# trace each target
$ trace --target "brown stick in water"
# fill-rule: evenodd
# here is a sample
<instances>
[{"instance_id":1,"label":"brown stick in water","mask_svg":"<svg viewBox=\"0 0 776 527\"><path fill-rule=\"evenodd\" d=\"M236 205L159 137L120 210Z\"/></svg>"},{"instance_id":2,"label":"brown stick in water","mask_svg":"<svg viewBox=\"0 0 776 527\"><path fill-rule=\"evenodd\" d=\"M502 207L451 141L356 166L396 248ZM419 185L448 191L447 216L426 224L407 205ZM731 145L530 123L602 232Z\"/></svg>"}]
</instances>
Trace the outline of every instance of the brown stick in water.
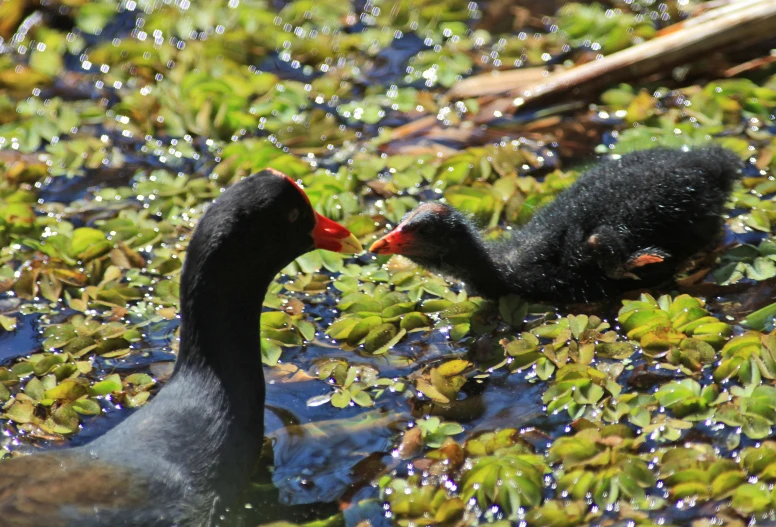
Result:
<instances>
[{"instance_id":1,"label":"brown stick in water","mask_svg":"<svg viewBox=\"0 0 776 527\"><path fill-rule=\"evenodd\" d=\"M550 74L538 80L524 84L526 77L506 72L514 78L516 86L498 80L499 75L491 73L476 77L466 86L465 95L471 96L491 94L500 90L507 95L488 103L475 118L475 122L484 123L525 106L573 91L575 95L587 93L627 80L667 70L705 54L733 47L743 47L771 38L776 34L776 0L740 0L733 3L705 12L698 23L687 21L677 24L678 29L632 47L564 71Z\"/></svg>"}]
</instances>

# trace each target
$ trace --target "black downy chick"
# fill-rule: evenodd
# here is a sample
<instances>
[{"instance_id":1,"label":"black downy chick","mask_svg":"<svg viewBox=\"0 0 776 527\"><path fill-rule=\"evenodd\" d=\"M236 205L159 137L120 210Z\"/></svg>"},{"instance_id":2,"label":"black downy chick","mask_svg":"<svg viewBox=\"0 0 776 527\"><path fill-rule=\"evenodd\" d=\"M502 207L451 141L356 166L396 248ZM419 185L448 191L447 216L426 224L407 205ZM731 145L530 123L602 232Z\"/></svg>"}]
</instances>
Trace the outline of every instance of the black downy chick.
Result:
<instances>
[{"instance_id":1,"label":"black downy chick","mask_svg":"<svg viewBox=\"0 0 776 527\"><path fill-rule=\"evenodd\" d=\"M662 148L633 152L601 163L585 173L549 205L541 210L522 228L494 242L484 241L473 224L461 213L448 205L436 202L426 203L407 215L395 229L372 245L370 251L380 254L402 254L425 268L461 279L480 294L494 298L511 293L535 300L562 302L594 301L634 288L655 285L671 279L679 263L709 246L719 236L723 223L722 212L734 181L739 176L742 163L736 155L722 147L711 146L690 151Z\"/></svg>"}]
</instances>

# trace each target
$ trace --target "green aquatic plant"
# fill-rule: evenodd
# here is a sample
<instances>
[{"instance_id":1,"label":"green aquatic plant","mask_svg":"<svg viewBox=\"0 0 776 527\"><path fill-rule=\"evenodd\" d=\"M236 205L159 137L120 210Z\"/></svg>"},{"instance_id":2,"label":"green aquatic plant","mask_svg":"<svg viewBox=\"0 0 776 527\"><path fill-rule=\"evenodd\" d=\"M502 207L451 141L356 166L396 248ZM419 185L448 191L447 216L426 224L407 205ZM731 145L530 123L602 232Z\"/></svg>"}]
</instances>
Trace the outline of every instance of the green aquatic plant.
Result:
<instances>
[{"instance_id":1,"label":"green aquatic plant","mask_svg":"<svg viewBox=\"0 0 776 527\"><path fill-rule=\"evenodd\" d=\"M634 450L634 432L624 425L611 425L603 427L588 426L572 436L559 438L549 448L549 460L554 463L563 462L556 475L558 487L562 494L579 500L590 496L598 506L603 507L624 498L629 500L637 507L650 507L645 490L654 484L655 478L646 461L642 460Z\"/></svg>"},{"instance_id":2,"label":"green aquatic plant","mask_svg":"<svg viewBox=\"0 0 776 527\"><path fill-rule=\"evenodd\" d=\"M395 284L395 291L386 284L362 284L363 291L347 292L339 301L338 308L344 312L326 331L327 335L339 341L344 347L353 349L363 345L364 351L373 354L384 354L407 334L437 328L449 331L451 339L459 340L468 334L478 313L487 309L487 303L477 297L468 300L463 299L442 287L434 287L438 282L432 280L426 281L412 272L407 274L397 273L389 279ZM421 302L413 300L425 292L447 297L443 299L431 299Z\"/></svg>"},{"instance_id":3,"label":"green aquatic plant","mask_svg":"<svg viewBox=\"0 0 776 527\"><path fill-rule=\"evenodd\" d=\"M540 507L536 507L528 511L526 515L526 520L529 525L536 526L552 525L559 527L571 527L577 525L594 521L601 514L600 511L589 511L585 501L553 500L546 500Z\"/></svg>"},{"instance_id":4,"label":"green aquatic plant","mask_svg":"<svg viewBox=\"0 0 776 527\"><path fill-rule=\"evenodd\" d=\"M464 428L459 423L443 421L437 417L427 417L416 422L422 433L421 435L425 445L431 448L438 448L450 437L456 436L464 432Z\"/></svg>"},{"instance_id":5,"label":"green aquatic plant","mask_svg":"<svg viewBox=\"0 0 776 527\"><path fill-rule=\"evenodd\" d=\"M316 330L315 325L298 314L292 316L282 311L264 311L261 316L260 324L261 328L261 345L262 357L265 364L273 365L277 364L281 354L282 347L294 347L302 345L306 341L314 340Z\"/></svg>"},{"instance_id":6,"label":"green aquatic plant","mask_svg":"<svg viewBox=\"0 0 776 527\"><path fill-rule=\"evenodd\" d=\"M770 380L776 378L776 334L765 335L758 332L747 332L728 341L720 352L721 362L714 371L714 379L720 382L735 376L743 384L750 384L754 379L756 369L759 376Z\"/></svg>"},{"instance_id":7,"label":"green aquatic plant","mask_svg":"<svg viewBox=\"0 0 776 527\"><path fill-rule=\"evenodd\" d=\"M75 133L82 122L81 112L96 108L90 104L77 106L67 104L56 98L52 99L47 103L37 98L31 98L18 103L13 114L15 119L0 125L0 146L18 149L23 152L35 152L46 143L50 145L55 141L59 140L61 135Z\"/></svg>"},{"instance_id":8,"label":"green aquatic plant","mask_svg":"<svg viewBox=\"0 0 776 527\"><path fill-rule=\"evenodd\" d=\"M772 427L776 422L776 390L773 386L760 384L759 374L756 373L752 383L744 387L733 386L730 390L731 400L717 409L714 419L730 426L740 428L745 435L753 439L764 439L770 437L772 433Z\"/></svg>"},{"instance_id":9,"label":"green aquatic plant","mask_svg":"<svg viewBox=\"0 0 776 527\"><path fill-rule=\"evenodd\" d=\"M664 385L654 394L655 399L662 407L670 409L676 417L692 421L701 421L711 418L715 412L715 406L727 398L723 395L721 399L719 389L714 383L703 387L697 382L691 379L671 382Z\"/></svg>"},{"instance_id":10,"label":"green aquatic plant","mask_svg":"<svg viewBox=\"0 0 776 527\"><path fill-rule=\"evenodd\" d=\"M453 359L438 366L421 373L415 384L415 389L426 397L439 404L450 404L456 400L459 392L467 380L463 373L467 370L471 370L472 364L466 360L458 359Z\"/></svg>"},{"instance_id":11,"label":"green aquatic plant","mask_svg":"<svg viewBox=\"0 0 776 527\"><path fill-rule=\"evenodd\" d=\"M535 364L537 375L543 380L547 380L557 368L561 368L568 363L573 363L586 365L592 363L595 357L604 358L625 359L635 353L636 349L634 343L618 341L618 334L614 331L607 331L610 325L595 316L589 317L585 315L570 316L543 324L521 334L519 339L513 340L506 339L502 341L511 370L518 370Z\"/></svg>"},{"instance_id":12,"label":"green aquatic plant","mask_svg":"<svg viewBox=\"0 0 776 527\"><path fill-rule=\"evenodd\" d=\"M678 499L699 498L704 499L722 499L727 498L734 494L737 488L746 482L747 474L734 459L720 458L709 445L692 444L694 445L667 450L662 453L659 476L669 490L673 498Z\"/></svg>"},{"instance_id":13,"label":"green aquatic plant","mask_svg":"<svg viewBox=\"0 0 776 527\"><path fill-rule=\"evenodd\" d=\"M770 239L765 239L757 247L746 244L736 247L725 253L721 260L721 266L714 272L714 276L717 281L724 285L735 283L744 278L755 280L766 280L776 276L776 242Z\"/></svg>"},{"instance_id":14,"label":"green aquatic plant","mask_svg":"<svg viewBox=\"0 0 776 527\"><path fill-rule=\"evenodd\" d=\"M574 45L585 45L596 51L600 51L607 54L624 49L636 43L652 38L656 31L650 20L644 17L623 12L618 9L608 9L597 3L586 5L579 3L567 3L558 12L558 26L560 30L566 32Z\"/></svg>"},{"instance_id":15,"label":"green aquatic plant","mask_svg":"<svg viewBox=\"0 0 776 527\"><path fill-rule=\"evenodd\" d=\"M433 518L437 522L443 523L455 520L472 507L484 510L494 506L507 517L517 518L525 508L535 506L541 502L544 485L544 475L550 470L528 443L520 438L520 433L514 429L505 429L499 431L480 434L470 439L462 446L450 440L445 441L441 447L428 453L425 459L428 464L430 477L423 477L418 474L405 478L392 478L387 476L381 479L380 485L383 495L389 504L391 512L402 525ZM460 470L460 486L446 484L450 477Z\"/></svg>"},{"instance_id":16,"label":"green aquatic plant","mask_svg":"<svg viewBox=\"0 0 776 527\"><path fill-rule=\"evenodd\" d=\"M617 319L626 333L629 339L638 339L647 354L651 350L663 350L669 348L674 344L675 336L691 337L702 342L706 342L716 349L720 348L732 331L730 325L710 315L705 308L702 300L686 295L680 295L674 298L666 295L656 299L647 294L642 294L639 301L623 301L623 305L618 314Z\"/></svg>"},{"instance_id":17,"label":"green aquatic plant","mask_svg":"<svg viewBox=\"0 0 776 527\"><path fill-rule=\"evenodd\" d=\"M771 469L774 458L774 446L772 442L766 442L757 447L750 447L743 450L740 460L720 458L710 446L694 444L687 447L673 449L663 452L661 459L661 478L669 489L675 499L713 499L717 500L730 499L732 507L740 514L745 516L757 512L764 512L772 507L772 494L766 483L773 480ZM762 480L754 484L749 477Z\"/></svg>"},{"instance_id":18,"label":"green aquatic plant","mask_svg":"<svg viewBox=\"0 0 776 527\"><path fill-rule=\"evenodd\" d=\"M92 416L100 414L102 410L98 400L102 397L110 397L114 402L132 408L144 404L150 396L149 390L157 383L147 374L131 374L122 379L119 375L113 374L93 383L86 376L91 373L92 367L89 361L76 360L80 355L68 352L32 354L27 360L17 363L10 369L0 367L0 398L4 403L3 417L13 422L22 430L34 437L52 439L76 433L80 430L82 416ZM19 383L26 379L23 386Z\"/></svg>"}]
</instances>

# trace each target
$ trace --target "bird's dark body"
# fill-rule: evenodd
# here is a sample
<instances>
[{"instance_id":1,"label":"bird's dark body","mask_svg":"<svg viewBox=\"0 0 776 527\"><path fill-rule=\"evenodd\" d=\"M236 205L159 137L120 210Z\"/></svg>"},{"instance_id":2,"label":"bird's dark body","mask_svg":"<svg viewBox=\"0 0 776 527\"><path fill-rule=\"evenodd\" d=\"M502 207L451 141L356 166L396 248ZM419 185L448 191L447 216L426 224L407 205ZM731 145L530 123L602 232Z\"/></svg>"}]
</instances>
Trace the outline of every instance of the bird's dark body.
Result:
<instances>
[{"instance_id":1,"label":"bird's dark body","mask_svg":"<svg viewBox=\"0 0 776 527\"><path fill-rule=\"evenodd\" d=\"M658 148L630 153L618 159L604 161L580 176L575 183L539 212L524 227L514 230L497 242L485 242L462 214L450 208L445 213L420 211L402 223L415 242L404 254L423 266L460 278L481 294L492 297L513 293L536 300L564 302L594 301L633 288L653 285L672 278L678 263L709 246L720 235L724 205L740 170L741 162L735 154L717 146L688 151ZM422 249L423 240L441 238L446 246Z\"/></svg>"},{"instance_id":2,"label":"bird's dark body","mask_svg":"<svg viewBox=\"0 0 776 527\"><path fill-rule=\"evenodd\" d=\"M81 447L0 461L0 527L181 526L217 526L225 507L233 503L252 475L262 444L265 389L260 352L259 320L263 298L274 275L297 256L313 248L314 213L304 195L286 178L273 173L250 176L230 188L210 207L200 221L189 244L181 281L181 345L173 377L154 399L104 435ZM289 210L297 214L287 222Z\"/></svg>"},{"instance_id":3,"label":"bird's dark body","mask_svg":"<svg viewBox=\"0 0 776 527\"><path fill-rule=\"evenodd\" d=\"M225 394L214 395L219 401L204 401L202 396L192 394L197 385L204 391L220 382L215 378L203 379L198 384L189 376L181 376L179 380L173 379L146 411L138 411L108 433L87 445L62 451L50 452L0 462L0 525L9 527L132 526L140 525L158 527L216 525L218 516L244 486L251 471L244 465L257 459L253 452L261 446L261 416L256 416L252 425L241 431L229 430L241 424L231 416ZM210 442L209 448L229 448L228 455L222 458L200 448L200 442ZM201 405L214 404L209 410Z\"/></svg>"}]
</instances>

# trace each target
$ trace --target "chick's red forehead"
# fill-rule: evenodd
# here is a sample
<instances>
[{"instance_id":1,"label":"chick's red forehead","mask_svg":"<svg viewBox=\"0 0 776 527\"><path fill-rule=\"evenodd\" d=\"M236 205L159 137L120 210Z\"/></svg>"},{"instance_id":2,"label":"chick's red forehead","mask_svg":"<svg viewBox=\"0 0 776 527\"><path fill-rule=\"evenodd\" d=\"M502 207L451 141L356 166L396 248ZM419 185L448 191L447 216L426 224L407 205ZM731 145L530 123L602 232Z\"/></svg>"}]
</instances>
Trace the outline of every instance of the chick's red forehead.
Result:
<instances>
[{"instance_id":1,"label":"chick's red forehead","mask_svg":"<svg viewBox=\"0 0 776 527\"><path fill-rule=\"evenodd\" d=\"M435 202L429 202L421 205L413 211L400 223L399 228L410 222L416 217L431 213L439 215L446 215L449 211L443 204Z\"/></svg>"},{"instance_id":2,"label":"chick's red forehead","mask_svg":"<svg viewBox=\"0 0 776 527\"><path fill-rule=\"evenodd\" d=\"M430 203L425 203L419 207L418 207L417 211L428 211L432 212L436 214L444 215L449 212L448 208L444 205L440 203L436 202L428 202Z\"/></svg>"},{"instance_id":3,"label":"chick's red forehead","mask_svg":"<svg viewBox=\"0 0 776 527\"><path fill-rule=\"evenodd\" d=\"M275 169L271 168L267 168L266 170L273 175L279 177L283 178L292 184L299 192L304 198L307 203L311 206L309 198L302 188L298 184L297 182L287 175Z\"/></svg>"}]
</instances>

